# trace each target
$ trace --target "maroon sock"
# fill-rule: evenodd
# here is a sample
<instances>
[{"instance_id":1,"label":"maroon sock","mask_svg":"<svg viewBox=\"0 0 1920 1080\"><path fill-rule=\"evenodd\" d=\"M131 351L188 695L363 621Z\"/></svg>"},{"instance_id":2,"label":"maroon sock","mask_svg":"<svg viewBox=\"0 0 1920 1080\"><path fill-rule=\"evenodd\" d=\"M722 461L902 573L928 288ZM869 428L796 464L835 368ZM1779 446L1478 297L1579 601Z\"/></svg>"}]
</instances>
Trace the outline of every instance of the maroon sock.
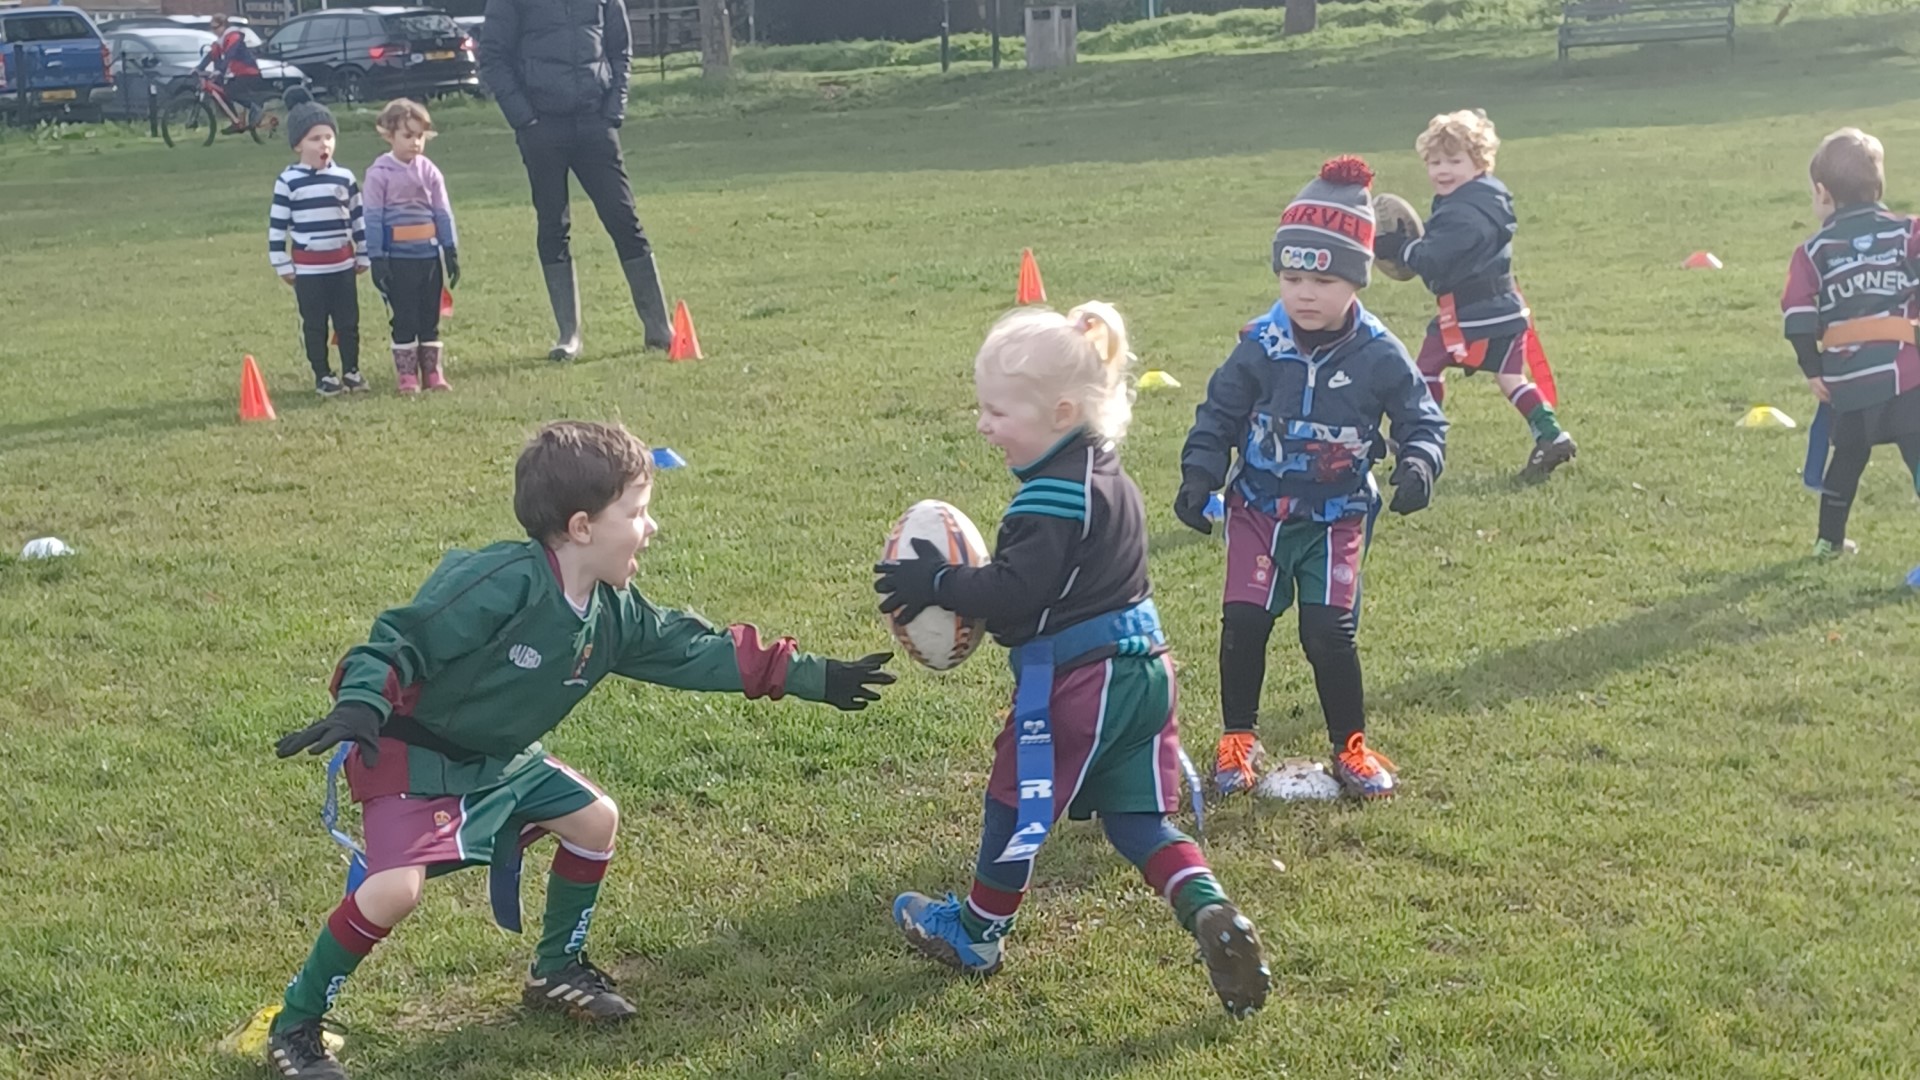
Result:
<instances>
[{"instance_id":1,"label":"maroon sock","mask_svg":"<svg viewBox=\"0 0 1920 1080\"><path fill-rule=\"evenodd\" d=\"M1544 399L1534 382L1524 382L1508 395L1510 401L1523 418L1530 420L1535 410L1544 404Z\"/></svg>"}]
</instances>

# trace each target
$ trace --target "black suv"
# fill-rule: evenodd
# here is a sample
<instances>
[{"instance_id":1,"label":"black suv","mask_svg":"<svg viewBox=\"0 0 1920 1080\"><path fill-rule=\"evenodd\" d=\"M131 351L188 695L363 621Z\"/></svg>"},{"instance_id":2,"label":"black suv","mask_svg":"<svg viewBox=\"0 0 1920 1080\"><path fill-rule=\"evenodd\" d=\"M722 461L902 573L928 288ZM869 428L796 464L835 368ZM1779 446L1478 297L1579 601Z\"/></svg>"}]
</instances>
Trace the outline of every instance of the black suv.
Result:
<instances>
[{"instance_id":1,"label":"black suv","mask_svg":"<svg viewBox=\"0 0 1920 1080\"><path fill-rule=\"evenodd\" d=\"M336 101L374 100L402 96L424 99L455 92L475 93L478 83L474 43L444 11L425 8L372 7L327 9L299 16L278 27L261 51L264 56L294 64Z\"/></svg>"}]
</instances>

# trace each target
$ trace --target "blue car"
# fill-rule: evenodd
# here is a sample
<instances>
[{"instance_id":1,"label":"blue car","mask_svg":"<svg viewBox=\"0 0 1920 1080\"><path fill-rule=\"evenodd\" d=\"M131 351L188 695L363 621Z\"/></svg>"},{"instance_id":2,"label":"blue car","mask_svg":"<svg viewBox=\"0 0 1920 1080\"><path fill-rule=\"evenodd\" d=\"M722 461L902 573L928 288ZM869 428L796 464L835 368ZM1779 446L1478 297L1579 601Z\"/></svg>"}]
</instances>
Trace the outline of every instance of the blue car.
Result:
<instances>
[{"instance_id":1,"label":"blue car","mask_svg":"<svg viewBox=\"0 0 1920 1080\"><path fill-rule=\"evenodd\" d=\"M99 31L83 10L67 7L32 7L24 8L0 8L0 115L22 125L49 119L99 120L101 113L93 98L94 89L112 86L111 57Z\"/></svg>"}]
</instances>

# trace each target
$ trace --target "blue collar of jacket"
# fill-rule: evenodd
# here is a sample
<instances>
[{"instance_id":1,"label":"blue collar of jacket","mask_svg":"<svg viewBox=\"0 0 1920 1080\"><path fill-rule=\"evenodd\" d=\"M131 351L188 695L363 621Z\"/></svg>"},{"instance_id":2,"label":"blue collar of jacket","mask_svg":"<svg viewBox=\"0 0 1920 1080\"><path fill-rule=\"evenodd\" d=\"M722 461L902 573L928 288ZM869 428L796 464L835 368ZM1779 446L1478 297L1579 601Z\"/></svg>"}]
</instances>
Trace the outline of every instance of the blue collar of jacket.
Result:
<instances>
[{"instance_id":1,"label":"blue collar of jacket","mask_svg":"<svg viewBox=\"0 0 1920 1080\"><path fill-rule=\"evenodd\" d=\"M1291 321L1281 301L1277 301L1268 313L1253 320L1246 331L1263 349L1270 359L1299 361L1310 364L1322 363L1336 353L1357 341L1368 342L1387 335L1388 331L1378 319L1365 309L1356 298L1354 302L1352 327L1346 334L1310 353L1301 351L1293 336Z\"/></svg>"},{"instance_id":2,"label":"blue collar of jacket","mask_svg":"<svg viewBox=\"0 0 1920 1080\"><path fill-rule=\"evenodd\" d=\"M1009 467L1015 477L1023 481L1030 479L1040 470L1061 453L1078 442L1091 441L1090 432L1084 427L1078 427L1064 436L1040 456L1027 464Z\"/></svg>"},{"instance_id":3,"label":"blue collar of jacket","mask_svg":"<svg viewBox=\"0 0 1920 1080\"><path fill-rule=\"evenodd\" d=\"M1433 209L1437 211L1444 201L1471 202L1484 193L1510 197L1511 193L1504 183L1490 173L1483 172L1464 182L1447 195L1435 195L1432 204Z\"/></svg>"}]
</instances>

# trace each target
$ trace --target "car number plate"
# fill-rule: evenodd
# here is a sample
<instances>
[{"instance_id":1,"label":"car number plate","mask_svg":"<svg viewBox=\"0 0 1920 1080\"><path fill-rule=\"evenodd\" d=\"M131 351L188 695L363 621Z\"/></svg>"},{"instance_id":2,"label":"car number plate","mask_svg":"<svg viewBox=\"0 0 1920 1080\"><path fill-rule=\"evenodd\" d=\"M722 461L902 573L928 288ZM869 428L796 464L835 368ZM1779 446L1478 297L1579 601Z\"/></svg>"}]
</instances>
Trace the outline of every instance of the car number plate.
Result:
<instances>
[{"instance_id":1,"label":"car number plate","mask_svg":"<svg viewBox=\"0 0 1920 1080\"><path fill-rule=\"evenodd\" d=\"M72 89L42 91L39 96L41 101L70 101L76 99L76 91Z\"/></svg>"},{"instance_id":2,"label":"car number plate","mask_svg":"<svg viewBox=\"0 0 1920 1080\"><path fill-rule=\"evenodd\" d=\"M435 51L426 53L426 59L430 61L451 60L455 55L453 51Z\"/></svg>"}]
</instances>

